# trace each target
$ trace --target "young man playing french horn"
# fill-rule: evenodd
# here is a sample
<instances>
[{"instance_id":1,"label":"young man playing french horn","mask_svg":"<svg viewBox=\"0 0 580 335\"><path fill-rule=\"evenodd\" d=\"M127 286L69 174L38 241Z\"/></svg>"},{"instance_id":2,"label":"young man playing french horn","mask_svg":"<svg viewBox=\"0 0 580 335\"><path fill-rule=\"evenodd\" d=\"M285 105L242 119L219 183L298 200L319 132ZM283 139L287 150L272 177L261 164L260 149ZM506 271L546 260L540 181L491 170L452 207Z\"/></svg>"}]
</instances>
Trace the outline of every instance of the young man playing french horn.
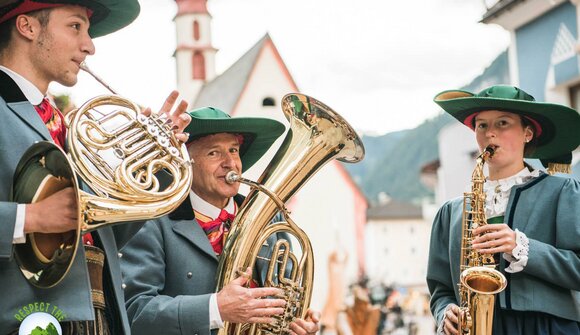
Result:
<instances>
[{"instance_id":1,"label":"young man playing french horn","mask_svg":"<svg viewBox=\"0 0 580 335\"><path fill-rule=\"evenodd\" d=\"M25 151L36 141L51 141L63 148L66 134L62 115L46 98L49 83L54 81L66 86L74 86L82 62L96 51L91 39L108 34L125 27L137 17L140 8L137 0L5 0L0 2L0 111L2 118L0 130L0 285L3 294L0 303L0 334L16 334L28 306L38 304L58 308L63 334L130 334L126 313L124 308L117 248L124 242L108 226L92 233L93 244L104 252L105 267L102 276L105 306L101 317L96 322L83 248L79 248L75 260L66 277L55 286L48 288L36 288L26 280L14 258L14 245L25 242L28 233L60 233L77 229L78 208L73 190L69 187L33 204L21 204L9 201L16 165ZM187 138L186 134L179 134L189 122L189 117L184 113L187 104L181 103L170 117L175 125L178 138ZM160 112L169 114L177 98L177 92L173 92ZM126 229L139 229L134 225Z\"/></svg>"},{"instance_id":2,"label":"young man playing french horn","mask_svg":"<svg viewBox=\"0 0 580 335\"><path fill-rule=\"evenodd\" d=\"M186 130L190 135L188 142L189 153L192 159L193 182L190 197L177 210L165 217L147 222L134 238L123 248L121 262L126 287L125 292L126 304L133 331L139 335L174 334L215 334L225 321L235 323L271 323L274 315L282 314L285 303L284 299L262 298L279 295L282 291L276 288L259 287L247 288L246 283L252 276L252 269L247 269L246 274L229 283L220 291L215 294L217 266L229 227L243 199L238 193L239 183L229 184L224 178L230 170L240 174L258 161L284 130L284 126L276 121L263 118L232 118L221 110L209 107L191 111L192 123ZM309 310L305 320L298 319L290 326L295 335L315 334L318 330L319 313ZM264 275L267 270L258 266L254 272ZM275 245L269 238L269 246Z\"/></svg>"}]
</instances>

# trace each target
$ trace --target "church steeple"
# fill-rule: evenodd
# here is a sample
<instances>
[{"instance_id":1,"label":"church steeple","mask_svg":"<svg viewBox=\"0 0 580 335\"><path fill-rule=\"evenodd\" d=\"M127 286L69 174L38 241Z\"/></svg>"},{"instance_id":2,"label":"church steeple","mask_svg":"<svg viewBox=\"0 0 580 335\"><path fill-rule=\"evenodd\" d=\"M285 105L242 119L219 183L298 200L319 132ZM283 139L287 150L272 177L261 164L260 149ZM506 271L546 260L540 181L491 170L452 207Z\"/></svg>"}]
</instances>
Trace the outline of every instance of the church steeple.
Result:
<instances>
[{"instance_id":1,"label":"church steeple","mask_svg":"<svg viewBox=\"0 0 580 335\"><path fill-rule=\"evenodd\" d=\"M194 101L204 83L212 80L215 76L215 55L217 51L212 45L211 40L211 16L207 9L207 0L176 0L178 10L174 19L176 27L177 48L174 55L176 59L177 73L177 88L184 97L190 103Z\"/></svg>"}]
</instances>

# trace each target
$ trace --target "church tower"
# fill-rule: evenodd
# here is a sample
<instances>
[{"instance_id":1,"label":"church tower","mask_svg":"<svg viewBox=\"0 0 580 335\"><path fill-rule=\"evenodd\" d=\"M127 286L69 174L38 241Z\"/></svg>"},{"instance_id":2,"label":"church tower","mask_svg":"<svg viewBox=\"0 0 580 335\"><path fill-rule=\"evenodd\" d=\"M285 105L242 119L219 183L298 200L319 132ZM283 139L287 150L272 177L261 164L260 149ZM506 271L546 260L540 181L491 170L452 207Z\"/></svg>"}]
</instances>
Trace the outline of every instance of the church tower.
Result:
<instances>
[{"instance_id":1,"label":"church tower","mask_svg":"<svg viewBox=\"0 0 580 335\"><path fill-rule=\"evenodd\" d=\"M207 0L176 0L178 10L174 20L175 22L177 43L175 53L177 72L177 89L189 103L193 103L203 85L207 82L211 81L215 76L215 57L217 50L211 45L211 16L207 9Z\"/></svg>"}]
</instances>

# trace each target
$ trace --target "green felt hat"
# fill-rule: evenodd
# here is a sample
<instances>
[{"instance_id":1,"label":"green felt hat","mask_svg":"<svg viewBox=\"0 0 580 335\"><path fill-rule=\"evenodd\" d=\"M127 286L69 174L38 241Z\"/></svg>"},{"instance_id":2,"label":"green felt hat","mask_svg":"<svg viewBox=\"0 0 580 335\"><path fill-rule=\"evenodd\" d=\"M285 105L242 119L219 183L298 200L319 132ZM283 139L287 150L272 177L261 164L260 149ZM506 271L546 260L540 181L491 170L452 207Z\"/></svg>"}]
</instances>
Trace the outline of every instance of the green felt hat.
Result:
<instances>
[{"instance_id":1,"label":"green felt hat","mask_svg":"<svg viewBox=\"0 0 580 335\"><path fill-rule=\"evenodd\" d=\"M504 85L496 85L485 89L476 94L467 91L455 90L443 91L435 96L434 102L459 121L473 130L475 117L478 112L488 110L498 110L510 112L520 115L530 121L536 129L534 135L537 147L525 157L541 159L543 163L557 163L561 164L571 158L571 152L580 145L580 115L576 110L562 105L537 101L529 94L517 87Z\"/></svg>"},{"instance_id":2,"label":"green felt hat","mask_svg":"<svg viewBox=\"0 0 580 335\"><path fill-rule=\"evenodd\" d=\"M191 123L186 127L185 132L189 133L188 143L204 136L220 133L227 133L240 134L245 138L240 148L240 156L244 172L257 162L266 152L280 135L284 132L285 128L283 124L273 119L253 117L237 117L233 118L226 113L216 108L210 107L205 107L188 112L192 119Z\"/></svg>"},{"instance_id":3,"label":"green felt hat","mask_svg":"<svg viewBox=\"0 0 580 335\"><path fill-rule=\"evenodd\" d=\"M106 35L116 31L130 24L138 15L140 10L140 6L137 0L0 0L0 23L4 22L19 15L42 9L57 7L63 5L76 5L88 8L90 11L90 24L89 32L90 36L94 38Z\"/></svg>"}]
</instances>

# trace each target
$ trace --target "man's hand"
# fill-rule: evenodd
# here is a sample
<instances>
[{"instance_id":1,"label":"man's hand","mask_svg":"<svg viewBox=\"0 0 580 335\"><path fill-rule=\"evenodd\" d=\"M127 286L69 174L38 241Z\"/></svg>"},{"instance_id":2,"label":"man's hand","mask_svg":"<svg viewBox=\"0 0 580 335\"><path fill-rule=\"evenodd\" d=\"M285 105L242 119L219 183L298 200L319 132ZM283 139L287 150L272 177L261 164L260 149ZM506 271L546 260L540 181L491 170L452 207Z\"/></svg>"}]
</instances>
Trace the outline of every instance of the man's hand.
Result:
<instances>
[{"instance_id":1,"label":"man's hand","mask_svg":"<svg viewBox=\"0 0 580 335\"><path fill-rule=\"evenodd\" d=\"M302 335L315 334L319 331L320 313L309 309L307 312L305 319L297 319L293 322L292 322L290 326L292 335Z\"/></svg>"},{"instance_id":2,"label":"man's hand","mask_svg":"<svg viewBox=\"0 0 580 335\"><path fill-rule=\"evenodd\" d=\"M178 91L172 91L158 113L159 114L165 114L168 120L171 120L171 124L177 139L182 142L186 142L189 138L189 134L183 133L184 130L191 121L191 117L186 112L188 105L187 101L181 100L173 112L171 112L176 102L179 95ZM151 108L147 108L141 112L147 116L151 115Z\"/></svg>"},{"instance_id":3,"label":"man's hand","mask_svg":"<svg viewBox=\"0 0 580 335\"><path fill-rule=\"evenodd\" d=\"M232 281L217 293L217 303L222 320L234 323L270 323L275 322L271 316L282 314L284 310L283 308L286 304L285 300L281 299L265 298L269 296L278 296L282 294L282 290L275 288L246 288L245 285L251 277L251 268L248 268L246 273Z\"/></svg>"},{"instance_id":4,"label":"man's hand","mask_svg":"<svg viewBox=\"0 0 580 335\"><path fill-rule=\"evenodd\" d=\"M48 233L61 233L77 229L78 209L74 190L71 186L57 192L38 202L26 205L24 231L24 233L31 233L35 232Z\"/></svg>"}]
</instances>

